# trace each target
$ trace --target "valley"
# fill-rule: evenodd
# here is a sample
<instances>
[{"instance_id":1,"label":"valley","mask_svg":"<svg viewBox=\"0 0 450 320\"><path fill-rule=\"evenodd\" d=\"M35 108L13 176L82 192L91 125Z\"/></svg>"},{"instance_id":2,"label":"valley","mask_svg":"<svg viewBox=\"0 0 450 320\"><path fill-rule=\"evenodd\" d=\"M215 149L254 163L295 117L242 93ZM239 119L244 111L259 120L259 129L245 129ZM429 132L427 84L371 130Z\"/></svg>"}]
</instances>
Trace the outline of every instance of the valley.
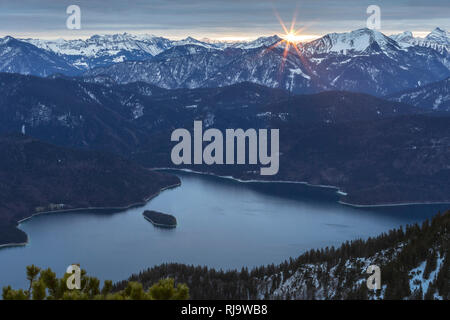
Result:
<instances>
[{"instance_id":1,"label":"valley","mask_svg":"<svg viewBox=\"0 0 450 320\"><path fill-rule=\"evenodd\" d=\"M45 79L29 76L0 74L0 122L0 133L19 132L24 128L27 134L46 142L65 147L114 153L138 163L147 168L183 168L246 180L261 179L258 165L227 166L198 164L175 166L171 160L171 150L177 143L170 141L173 130L181 127L192 132L194 121L201 119L205 130L215 128L224 131L230 128L246 130L250 128L280 129L280 144L279 172L268 180L300 181L316 185L333 185L348 194L340 199L346 203L364 205L435 202L448 202L450 191L449 149L450 141L450 117L448 112L424 108L374 97L366 94L334 91L308 95L291 95L285 91L248 83L216 88L166 90L143 83L119 85L87 82L75 79ZM74 97L67 102L66 96Z\"/></svg>"},{"instance_id":2,"label":"valley","mask_svg":"<svg viewBox=\"0 0 450 320\"><path fill-rule=\"evenodd\" d=\"M450 179L450 34L438 27L420 38L409 31L388 35L368 27L350 31L325 34L308 42L295 42L295 32L238 41L222 41L189 37L177 40L145 34L94 34L80 39L42 39L6 36L0 39L0 269L0 286L27 287L23 272L27 265L35 264L63 272L69 264L77 263L101 280L113 279L115 291L124 289L129 281L138 281L146 288L166 276L187 284L194 299L448 299ZM374 294L365 289L365 270L373 263L383 268L383 287Z\"/></svg>"}]
</instances>

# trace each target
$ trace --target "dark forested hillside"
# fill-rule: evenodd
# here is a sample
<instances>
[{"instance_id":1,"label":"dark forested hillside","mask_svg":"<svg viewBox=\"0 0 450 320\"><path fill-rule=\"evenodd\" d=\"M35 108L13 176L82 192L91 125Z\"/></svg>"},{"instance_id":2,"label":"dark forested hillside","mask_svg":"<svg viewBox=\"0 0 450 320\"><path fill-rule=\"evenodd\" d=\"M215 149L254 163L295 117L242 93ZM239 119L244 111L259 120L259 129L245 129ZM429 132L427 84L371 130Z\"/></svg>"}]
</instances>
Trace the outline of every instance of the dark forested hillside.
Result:
<instances>
[{"instance_id":1,"label":"dark forested hillside","mask_svg":"<svg viewBox=\"0 0 450 320\"><path fill-rule=\"evenodd\" d=\"M279 265L269 265L249 270L245 268L239 271L227 271L177 264L166 264L151 268L130 277L129 281L137 281L148 287L159 279L172 276L178 283L185 283L189 286L191 298L196 299L441 299L450 300L450 211L438 215L430 221L426 221L421 225L416 224L393 230L365 241L359 240L344 243L339 249L334 247L309 251L295 259L291 259ZM367 276L366 271L369 265L378 265L381 270L381 290L371 291L367 289L366 282ZM128 282L124 281L116 284L116 290L123 289Z\"/></svg>"},{"instance_id":2,"label":"dark forested hillside","mask_svg":"<svg viewBox=\"0 0 450 320\"><path fill-rule=\"evenodd\" d=\"M272 128L280 130L280 169L278 175L260 177L259 172L260 166L216 166L188 165L184 168L247 179L304 181L314 184L337 186L349 195L341 199L349 203L362 205L413 202L438 202L449 201L450 117L448 112L435 112L398 102L388 101L365 94L334 91L308 95L291 95L287 92L247 82L226 87L167 90L143 83L120 85L108 82L92 83L93 79L78 80L59 78L48 79L10 74L0 74L0 133L16 132L23 129L27 135L61 146L107 151L135 161L146 167L175 167L171 161L171 149L176 144L170 141L172 131L177 128L185 128L192 131L194 120L202 120L205 129L212 128L223 130L230 128Z\"/></svg>"},{"instance_id":3,"label":"dark forested hillside","mask_svg":"<svg viewBox=\"0 0 450 320\"><path fill-rule=\"evenodd\" d=\"M396 93L387 97L386 98L392 101L396 101L405 103L426 109L438 110L445 111L450 111L450 78L446 79L419 87Z\"/></svg>"},{"instance_id":4,"label":"dark forested hillside","mask_svg":"<svg viewBox=\"0 0 450 320\"><path fill-rule=\"evenodd\" d=\"M23 233L14 228L19 220L41 212L91 207L123 207L142 202L156 194L163 188L178 184L180 180L174 176L149 171L131 162L109 154L105 154L89 151L80 151L53 146L23 135L0 136L0 148L2 155L0 162L0 244L24 242L26 238Z\"/></svg>"}]
</instances>

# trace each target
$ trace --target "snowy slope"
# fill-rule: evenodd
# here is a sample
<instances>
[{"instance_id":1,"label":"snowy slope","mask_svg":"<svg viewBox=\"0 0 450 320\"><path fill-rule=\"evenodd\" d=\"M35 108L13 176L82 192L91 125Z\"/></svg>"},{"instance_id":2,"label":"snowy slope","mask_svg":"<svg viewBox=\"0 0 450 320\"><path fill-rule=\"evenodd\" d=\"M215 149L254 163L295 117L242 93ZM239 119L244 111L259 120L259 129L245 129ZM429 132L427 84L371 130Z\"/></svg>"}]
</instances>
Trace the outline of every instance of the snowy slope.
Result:
<instances>
[{"instance_id":1,"label":"snowy slope","mask_svg":"<svg viewBox=\"0 0 450 320\"><path fill-rule=\"evenodd\" d=\"M150 35L133 35L125 33L124 34L102 35L95 35L85 40L63 40L65 39L51 40L27 39L24 40L40 48L62 55L79 55L91 58L107 55L113 56L122 51L130 51L140 50L152 56L158 54L172 46L172 41L164 38Z\"/></svg>"},{"instance_id":2,"label":"snowy slope","mask_svg":"<svg viewBox=\"0 0 450 320\"><path fill-rule=\"evenodd\" d=\"M450 33L442 29L437 27L424 38L414 37L410 31L406 31L399 34L395 34L390 36L393 40L397 41L402 47L419 46L429 47L434 49L444 54L450 52Z\"/></svg>"},{"instance_id":3,"label":"snowy slope","mask_svg":"<svg viewBox=\"0 0 450 320\"><path fill-rule=\"evenodd\" d=\"M69 75L73 75L77 74L78 70L64 59L53 53L36 47L30 44L8 36L0 39L0 72L17 73L34 75L47 76L56 73L63 73Z\"/></svg>"},{"instance_id":4,"label":"snowy slope","mask_svg":"<svg viewBox=\"0 0 450 320\"><path fill-rule=\"evenodd\" d=\"M321 38L308 43L302 49L311 54L337 53L346 54L350 52L365 53L373 53L377 47L386 54L389 54L393 51L399 50L400 46L393 40L378 31L365 28L345 33L331 33Z\"/></svg>"}]
</instances>

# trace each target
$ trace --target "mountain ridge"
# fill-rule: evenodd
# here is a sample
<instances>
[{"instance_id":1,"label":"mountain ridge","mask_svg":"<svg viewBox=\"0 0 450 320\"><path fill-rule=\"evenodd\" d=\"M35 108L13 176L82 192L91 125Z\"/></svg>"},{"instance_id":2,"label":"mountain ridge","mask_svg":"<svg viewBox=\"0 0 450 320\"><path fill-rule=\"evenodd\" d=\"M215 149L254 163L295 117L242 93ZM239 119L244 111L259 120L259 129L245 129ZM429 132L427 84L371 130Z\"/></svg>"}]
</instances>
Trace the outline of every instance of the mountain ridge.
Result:
<instances>
[{"instance_id":1,"label":"mountain ridge","mask_svg":"<svg viewBox=\"0 0 450 320\"><path fill-rule=\"evenodd\" d=\"M447 53L443 54L429 47L413 46L405 48L399 45L395 41L377 31L366 29L361 29L348 33L327 35L311 42L288 47L281 41L273 46L237 51L226 49L196 48L191 45L174 47L146 61L117 63L108 67L93 69L85 73L86 76L111 76L119 83L143 81L169 89L182 88L215 87L248 81L275 88L280 88L296 93L312 93L328 90L338 90L362 92L381 96L440 80L450 75L450 58Z\"/></svg>"},{"instance_id":2,"label":"mountain ridge","mask_svg":"<svg viewBox=\"0 0 450 320\"><path fill-rule=\"evenodd\" d=\"M16 39L21 48L33 48L28 55L14 56L7 47L0 53L1 71L26 73L44 76L60 73L72 76L84 72L87 77L109 77L119 83L142 81L169 89L225 86L240 82L249 81L275 88L280 88L296 93L312 93L329 90L357 91L382 96L441 80L450 76L450 57L448 51L437 50L435 46L405 45L394 40L395 36L388 37L377 31L364 28L345 33L332 33L315 40L303 43L288 43L277 36L264 37L248 42L225 43L205 42L190 38L173 41L161 37L124 34L120 35L94 36L85 40L65 40L45 41L28 39L24 42ZM26 59L32 60L41 57L42 70L33 70L31 65L19 65ZM439 39L436 29L430 35L429 39ZM32 46L31 42L40 47Z\"/></svg>"}]
</instances>

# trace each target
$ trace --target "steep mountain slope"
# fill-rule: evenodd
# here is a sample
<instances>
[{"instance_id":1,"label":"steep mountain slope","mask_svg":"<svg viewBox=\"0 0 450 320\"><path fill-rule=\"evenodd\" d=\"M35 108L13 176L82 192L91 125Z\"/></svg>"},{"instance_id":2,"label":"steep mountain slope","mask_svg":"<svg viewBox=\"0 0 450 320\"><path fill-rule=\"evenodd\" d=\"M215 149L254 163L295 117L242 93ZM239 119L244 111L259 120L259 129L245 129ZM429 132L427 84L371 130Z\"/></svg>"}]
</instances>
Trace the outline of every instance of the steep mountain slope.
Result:
<instances>
[{"instance_id":1,"label":"steep mountain slope","mask_svg":"<svg viewBox=\"0 0 450 320\"><path fill-rule=\"evenodd\" d=\"M96 67L104 66L119 62L131 60L146 60L160 53L174 45L171 40L159 37L148 35L133 35L125 33L124 34L104 35L95 35L85 40L62 40L64 39L54 40L26 39L22 40L41 48L54 53L60 56L74 66L82 70L87 70Z\"/></svg>"},{"instance_id":2,"label":"steep mountain slope","mask_svg":"<svg viewBox=\"0 0 450 320\"><path fill-rule=\"evenodd\" d=\"M428 41L447 46L450 46L450 33L445 30L442 29L437 27L429 34L425 37L425 40Z\"/></svg>"},{"instance_id":3,"label":"steep mountain slope","mask_svg":"<svg viewBox=\"0 0 450 320\"><path fill-rule=\"evenodd\" d=\"M145 61L132 61L113 65L109 67L93 69L85 74L89 76L105 75L119 83L127 83L141 81L156 85L160 87L169 89L182 88L195 88L202 87L205 80L217 73L231 59L239 55L241 50L235 49L229 49L224 51L216 49L212 49L190 44L172 48L162 53L151 60Z\"/></svg>"},{"instance_id":4,"label":"steep mountain slope","mask_svg":"<svg viewBox=\"0 0 450 320\"><path fill-rule=\"evenodd\" d=\"M19 220L44 211L65 210L90 207L123 207L142 202L159 192L163 188L179 183L178 177L152 172L128 161L109 154L105 154L67 149L44 143L23 135L0 136L0 149L3 155L0 160L0 231L0 244L23 242L27 239L23 233L14 228Z\"/></svg>"},{"instance_id":5,"label":"steep mountain slope","mask_svg":"<svg viewBox=\"0 0 450 320\"><path fill-rule=\"evenodd\" d=\"M274 36L263 37L259 37L259 38L252 41L245 41L233 43L229 43L227 47L230 47L244 49L252 49L264 47L269 47L281 41L282 39L277 35L272 35Z\"/></svg>"},{"instance_id":6,"label":"steep mountain slope","mask_svg":"<svg viewBox=\"0 0 450 320\"><path fill-rule=\"evenodd\" d=\"M420 87L412 89L391 95L386 98L392 101L396 101L405 103L419 107L431 109L435 110L450 111L450 78Z\"/></svg>"},{"instance_id":7,"label":"steep mountain slope","mask_svg":"<svg viewBox=\"0 0 450 320\"><path fill-rule=\"evenodd\" d=\"M450 51L450 35L447 31L437 27L424 38L414 37L410 31L406 31L400 34L391 35L390 37L399 43L403 47L415 46L419 46L430 47L439 52L447 55Z\"/></svg>"},{"instance_id":8,"label":"steep mountain slope","mask_svg":"<svg viewBox=\"0 0 450 320\"><path fill-rule=\"evenodd\" d=\"M36 47L30 44L11 37L0 38L0 72L4 72L25 74L47 76L56 73L63 73L67 75L74 75L79 73L77 69L61 57L53 53Z\"/></svg>"},{"instance_id":9,"label":"steep mountain slope","mask_svg":"<svg viewBox=\"0 0 450 320\"><path fill-rule=\"evenodd\" d=\"M12 74L0 74L0 106L1 118L0 133L20 132L24 130L28 135L53 143L66 146L103 150L118 153L125 153L135 149L141 142L147 140L147 135L134 126L127 118L137 117L142 107L137 100L133 100L132 94L121 95L121 91L114 91L110 88L92 84L62 79L44 79L35 77Z\"/></svg>"},{"instance_id":10,"label":"steep mountain slope","mask_svg":"<svg viewBox=\"0 0 450 320\"><path fill-rule=\"evenodd\" d=\"M403 48L396 42L378 31L366 29L361 29L348 33L327 35L321 38L300 46L300 50L307 60L311 62L310 69L319 75L322 85L328 89L332 88L340 90L363 92L378 95L384 95L398 91L411 88L445 78L450 74L449 53L442 54L430 48L414 46Z\"/></svg>"},{"instance_id":11,"label":"steep mountain slope","mask_svg":"<svg viewBox=\"0 0 450 320\"><path fill-rule=\"evenodd\" d=\"M57 73L71 76L85 70L87 78L111 79L119 83L142 81L168 89L183 88L216 87L248 81L274 88L280 88L296 93L312 93L327 90L341 90L361 92L382 96L441 80L450 76L450 63L449 50L440 50L449 35L443 30L436 29L419 45L408 43L415 40L410 33L389 38L376 30L360 29L346 33L333 33L308 43L291 44L286 51L287 43L276 36L262 37L253 41L231 43L200 41L190 37L176 41L154 36L122 34L118 35L94 36L85 40L58 40L52 41L28 39L21 41L10 38L3 39L0 48L0 71L46 76Z\"/></svg>"},{"instance_id":12,"label":"steep mountain slope","mask_svg":"<svg viewBox=\"0 0 450 320\"><path fill-rule=\"evenodd\" d=\"M364 53L366 54L382 52L388 55L392 55L396 54L400 47L395 41L377 31L364 28L346 33L334 33L328 34L321 38L305 44L303 50L311 54L338 53L342 53L344 54L352 52Z\"/></svg>"},{"instance_id":13,"label":"steep mountain slope","mask_svg":"<svg viewBox=\"0 0 450 320\"><path fill-rule=\"evenodd\" d=\"M166 38L150 35L135 35L124 33L123 34L101 35L95 35L85 40L80 39L76 40L66 40L62 39L54 40L26 39L21 40L56 54L64 59L73 66L81 70L86 70L98 67L107 66L118 62L147 60L169 49L177 46L192 45L200 46L209 49L223 50L232 47L244 49L255 48L271 45L281 39L276 36L268 37L261 37L253 41L235 42L221 42L201 41L190 37L180 40L170 40Z\"/></svg>"},{"instance_id":14,"label":"steep mountain slope","mask_svg":"<svg viewBox=\"0 0 450 320\"><path fill-rule=\"evenodd\" d=\"M427 47L416 46L402 47L395 41L377 31L366 29L360 29L348 33L327 35L314 41L294 47L285 52L286 43L278 42L270 46L266 45L252 49L247 46L242 49L216 49L192 44L174 47L147 61L119 63L109 67L94 69L86 73L87 77L106 76L120 83L142 81L169 89L178 88L190 88L223 86L245 81L249 81L274 88L280 88L296 93L311 93L326 90L341 90L362 92L381 96L436 81L450 76L450 58L447 52L443 53Z\"/></svg>"},{"instance_id":15,"label":"steep mountain slope","mask_svg":"<svg viewBox=\"0 0 450 320\"><path fill-rule=\"evenodd\" d=\"M123 289L129 281L139 281L147 288L161 278L171 277L180 283L185 283L189 286L191 299L295 299L317 300L386 299L407 299L416 300L429 299L450 300L450 211L447 212L419 225L414 225L390 231L377 237L365 241L359 240L344 243L340 248L324 248L307 252L298 257L277 265L262 266L251 270L244 268L240 271L227 271L175 264L166 264L147 269L115 285L115 290ZM368 290L366 284L368 277L366 271L369 265L377 265L381 272L381 290Z\"/></svg>"}]
</instances>

